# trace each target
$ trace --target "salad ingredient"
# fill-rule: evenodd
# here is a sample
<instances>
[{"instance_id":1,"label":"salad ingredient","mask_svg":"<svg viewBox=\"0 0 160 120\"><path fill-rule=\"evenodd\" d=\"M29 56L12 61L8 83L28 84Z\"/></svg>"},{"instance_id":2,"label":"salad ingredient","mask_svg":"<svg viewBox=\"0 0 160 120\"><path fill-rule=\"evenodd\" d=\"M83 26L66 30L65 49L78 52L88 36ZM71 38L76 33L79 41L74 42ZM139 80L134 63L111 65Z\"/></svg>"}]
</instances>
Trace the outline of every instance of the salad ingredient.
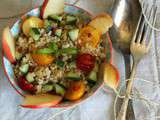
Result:
<instances>
[{"instance_id":1,"label":"salad ingredient","mask_svg":"<svg viewBox=\"0 0 160 120\"><path fill-rule=\"evenodd\" d=\"M83 54L79 54L77 57L76 64L77 68L81 70L81 71L88 72L92 71L95 65L95 60L96 60L95 56L93 56L87 53L81 53Z\"/></svg>"},{"instance_id":2,"label":"salad ingredient","mask_svg":"<svg viewBox=\"0 0 160 120\"><path fill-rule=\"evenodd\" d=\"M61 60L57 60L56 63L59 67L63 68L65 63L62 61Z\"/></svg>"},{"instance_id":3,"label":"salad ingredient","mask_svg":"<svg viewBox=\"0 0 160 120\"><path fill-rule=\"evenodd\" d=\"M16 60L20 60L22 57L23 56L20 52L16 51L15 54L15 56Z\"/></svg>"},{"instance_id":4,"label":"salad ingredient","mask_svg":"<svg viewBox=\"0 0 160 120\"><path fill-rule=\"evenodd\" d=\"M78 53L78 49L76 48L64 48L58 51L58 52L60 55L65 54L69 54L73 55Z\"/></svg>"},{"instance_id":5,"label":"salad ingredient","mask_svg":"<svg viewBox=\"0 0 160 120\"><path fill-rule=\"evenodd\" d=\"M51 55L47 54L36 54L35 53L31 54L32 57L35 62L39 65L47 65L52 63L55 59L55 57Z\"/></svg>"},{"instance_id":6,"label":"salad ingredient","mask_svg":"<svg viewBox=\"0 0 160 120\"><path fill-rule=\"evenodd\" d=\"M62 33L62 29L56 29L55 31L55 35L59 37L61 37Z\"/></svg>"},{"instance_id":7,"label":"salad ingredient","mask_svg":"<svg viewBox=\"0 0 160 120\"><path fill-rule=\"evenodd\" d=\"M26 80L30 83L34 82L35 78L34 80L35 74L33 73L28 73L26 76Z\"/></svg>"},{"instance_id":8,"label":"salad ingredient","mask_svg":"<svg viewBox=\"0 0 160 120\"><path fill-rule=\"evenodd\" d=\"M117 70L112 64L108 63L105 63L101 65L104 67L104 78L103 76L105 84L113 89L116 89L118 87L119 83L119 74Z\"/></svg>"},{"instance_id":9,"label":"salad ingredient","mask_svg":"<svg viewBox=\"0 0 160 120\"><path fill-rule=\"evenodd\" d=\"M69 31L68 34L71 40L74 41L78 39L79 31L79 29L73 29Z\"/></svg>"},{"instance_id":10,"label":"salad ingredient","mask_svg":"<svg viewBox=\"0 0 160 120\"><path fill-rule=\"evenodd\" d=\"M27 36L31 35L30 34L30 29L33 28L40 28L44 27L44 24L43 20L40 19L40 18L33 16L30 17L25 20L24 21L22 25L22 29L24 34Z\"/></svg>"},{"instance_id":11,"label":"salad ingredient","mask_svg":"<svg viewBox=\"0 0 160 120\"><path fill-rule=\"evenodd\" d=\"M56 52L52 49L50 48L49 48L43 48L36 51L37 54L51 54Z\"/></svg>"},{"instance_id":12,"label":"salad ingredient","mask_svg":"<svg viewBox=\"0 0 160 120\"><path fill-rule=\"evenodd\" d=\"M97 72L95 72L94 70L90 72L88 76L88 80L91 82L95 83L97 80Z\"/></svg>"},{"instance_id":13,"label":"salad ingredient","mask_svg":"<svg viewBox=\"0 0 160 120\"><path fill-rule=\"evenodd\" d=\"M65 78L69 80L81 80L81 77L79 73L77 72L69 71L71 72L67 72L65 75Z\"/></svg>"},{"instance_id":14,"label":"salad ingredient","mask_svg":"<svg viewBox=\"0 0 160 120\"><path fill-rule=\"evenodd\" d=\"M22 73L22 74L26 74L28 72L29 68L29 64L23 64L25 65L21 65L19 69Z\"/></svg>"},{"instance_id":15,"label":"salad ingredient","mask_svg":"<svg viewBox=\"0 0 160 120\"><path fill-rule=\"evenodd\" d=\"M56 94L63 96L64 96L65 92L64 86L63 88L62 86L58 84L54 84L54 87Z\"/></svg>"},{"instance_id":16,"label":"salad ingredient","mask_svg":"<svg viewBox=\"0 0 160 120\"><path fill-rule=\"evenodd\" d=\"M36 91L35 90L35 86L34 88L33 84L29 83L24 76L21 76L18 81L18 84L21 89L25 91L32 92Z\"/></svg>"},{"instance_id":17,"label":"salad ingredient","mask_svg":"<svg viewBox=\"0 0 160 120\"><path fill-rule=\"evenodd\" d=\"M5 27L7 28L4 28L2 35L2 46L5 54L8 59L11 63L15 63L16 62L15 51L15 41L13 37L9 27Z\"/></svg>"},{"instance_id":18,"label":"salad ingredient","mask_svg":"<svg viewBox=\"0 0 160 120\"><path fill-rule=\"evenodd\" d=\"M70 85L67 90L65 94L65 98L72 101L77 100L83 96L85 92L85 88L86 88L85 84L83 80L79 80L81 81L72 81L71 80Z\"/></svg>"},{"instance_id":19,"label":"salad ingredient","mask_svg":"<svg viewBox=\"0 0 160 120\"><path fill-rule=\"evenodd\" d=\"M43 85L42 88L42 92L44 92L44 93L52 91L54 86L50 84L45 84L47 85Z\"/></svg>"},{"instance_id":20,"label":"salad ingredient","mask_svg":"<svg viewBox=\"0 0 160 120\"><path fill-rule=\"evenodd\" d=\"M102 34L106 33L111 26L113 25L113 21L111 16L109 14L105 13L102 13L98 15L88 24L91 26L95 28Z\"/></svg>"},{"instance_id":21,"label":"salad ingredient","mask_svg":"<svg viewBox=\"0 0 160 120\"><path fill-rule=\"evenodd\" d=\"M64 12L64 0L44 0L41 10L41 14L40 12L42 18L46 18L51 15L56 14L60 14Z\"/></svg>"},{"instance_id":22,"label":"salad ingredient","mask_svg":"<svg viewBox=\"0 0 160 120\"><path fill-rule=\"evenodd\" d=\"M40 32L38 28L31 28L29 32L29 34L35 41L39 40L40 36Z\"/></svg>"},{"instance_id":23,"label":"salad ingredient","mask_svg":"<svg viewBox=\"0 0 160 120\"><path fill-rule=\"evenodd\" d=\"M61 96L50 94L38 94L36 95L26 95L23 103L21 106L27 108L36 108L51 107L57 105L60 101L61 103L62 98Z\"/></svg>"},{"instance_id":24,"label":"salad ingredient","mask_svg":"<svg viewBox=\"0 0 160 120\"><path fill-rule=\"evenodd\" d=\"M63 17L61 15L57 15L53 14L55 15L50 15L48 18L57 22L61 22Z\"/></svg>"},{"instance_id":25,"label":"salad ingredient","mask_svg":"<svg viewBox=\"0 0 160 120\"><path fill-rule=\"evenodd\" d=\"M98 48L97 47L100 41L100 37L101 35L97 29L94 29L96 28L89 26L87 26L83 28L80 30L79 40L78 41L80 46L82 47L86 47L90 46L94 48Z\"/></svg>"},{"instance_id":26,"label":"salad ingredient","mask_svg":"<svg viewBox=\"0 0 160 120\"><path fill-rule=\"evenodd\" d=\"M75 23L77 21L77 17L70 15L68 15L67 14L66 19L67 24Z\"/></svg>"}]
</instances>

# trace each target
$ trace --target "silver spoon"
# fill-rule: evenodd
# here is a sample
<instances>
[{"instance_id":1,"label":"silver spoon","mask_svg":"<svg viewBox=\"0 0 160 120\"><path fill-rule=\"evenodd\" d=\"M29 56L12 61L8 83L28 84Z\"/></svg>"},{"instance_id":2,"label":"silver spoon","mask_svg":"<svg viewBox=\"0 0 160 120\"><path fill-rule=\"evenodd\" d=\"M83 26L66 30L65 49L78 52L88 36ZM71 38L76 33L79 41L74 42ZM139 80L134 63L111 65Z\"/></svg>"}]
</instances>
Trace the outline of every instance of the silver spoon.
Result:
<instances>
[{"instance_id":1,"label":"silver spoon","mask_svg":"<svg viewBox=\"0 0 160 120\"><path fill-rule=\"evenodd\" d=\"M134 31L135 33L136 28L140 15L141 11L141 7L139 1L137 0L115 0L115 3L113 4L113 8L111 13L113 18L114 24L109 33L114 46L115 46L116 50L117 49L123 54L125 63L125 73L126 79L128 79L130 75L130 44ZM133 109L132 102L130 99L129 103L128 108L127 118L125 119L130 120L135 120L134 112Z\"/></svg>"}]
</instances>

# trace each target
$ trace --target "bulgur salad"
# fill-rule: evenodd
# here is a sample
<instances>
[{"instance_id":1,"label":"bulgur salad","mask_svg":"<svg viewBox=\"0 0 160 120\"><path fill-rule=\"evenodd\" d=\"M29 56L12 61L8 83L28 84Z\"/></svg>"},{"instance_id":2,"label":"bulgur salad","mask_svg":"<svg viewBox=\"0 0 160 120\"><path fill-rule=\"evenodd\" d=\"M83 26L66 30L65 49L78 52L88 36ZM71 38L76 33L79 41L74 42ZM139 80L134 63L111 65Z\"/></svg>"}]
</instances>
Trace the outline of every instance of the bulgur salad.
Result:
<instances>
[{"instance_id":1,"label":"bulgur salad","mask_svg":"<svg viewBox=\"0 0 160 120\"><path fill-rule=\"evenodd\" d=\"M58 15L51 15L45 19L38 18L40 17L31 16L25 19L22 26L22 31L17 38L15 42L15 51L16 63L12 64L14 72L18 82L19 87L23 90L31 94L50 93L56 94L61 96L65 99L70 100L78 100L86 93L96 84L97 80L97 75L100 63L104 61L105 56L104 51L104 45L101 39L101 35L99 31L93 27L83 21L80 16L67 13L65 13ZM26 26L30 23L34 24L30 27Z\"/></svg>"}]
</instances>

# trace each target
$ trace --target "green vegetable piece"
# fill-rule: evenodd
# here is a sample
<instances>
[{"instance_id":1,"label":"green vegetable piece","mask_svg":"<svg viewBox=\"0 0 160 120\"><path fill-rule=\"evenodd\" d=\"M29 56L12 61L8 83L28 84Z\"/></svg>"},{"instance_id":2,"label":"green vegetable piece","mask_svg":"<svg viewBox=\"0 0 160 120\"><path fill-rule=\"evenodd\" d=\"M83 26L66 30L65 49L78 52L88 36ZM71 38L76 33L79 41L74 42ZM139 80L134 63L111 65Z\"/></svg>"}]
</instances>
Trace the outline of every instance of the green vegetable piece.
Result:
<instances>
[{"instance_id":1,"label":"green vegetable piece","mask_svg":"<svg viewBox=\"0 0 160 120\"><path fill-rule=\"evenodd\" d=\"M47 28L52 26L52 21L45 19L44 22L44 28Z\"/></svg>"},{"instance_id":2,"label":"green vegetable piece","mask_svg":"<svg viewBox=\"0 0 160 120\"><path fill-rule=\"evenodd\" d=\"M61 37L62 33L62 29L58 29L55 31L55 35L59 37Z\"/></svg>"},{"instance_id":3,"label":"green vegetable piece","mask_svg":"<svg viewBox=\"0 0 160 120\"><path fill-rule=\"evenodd\" d=\"M55 91L56 93L60 95L64 96L65 92L64 86L63 88L61 85L57 84L54 85Z\"/></svg>"},{"instance_id":4,"label":"green vegetable piece","mask_svg":"<svg viewBox=\"0 0 160 120\"><path fill-rule=\"evenodd\" d=\"M34 82L35 79L34 78L35 75L32 73L28 73L26 76L26 80L30 83Z\"/></svg>"},{"instance_id":5,"label":"green vegetable piece","mask_svg":"<svg viewBox=\"0 0 160 120\"><path fill-rule=\"evenodd\" d=\"M78 49L76 48L66 48L59 50L59 54L69 54L73 55L78 53Z\"/></svg>"},{"instance_id":6,"label":"green vegetable piece","mask_svg":"<svg viewBox=\"0 0 160 120\"><path fill-rule=\"evenodd\" d=\"M62 21L62 19L63 17L59 15L51 15L47 18L49 19L57 21L60 21L58 22Z\"/></svg>"},{"instance_id":7,"label":"green vegetable piece","mask_svg":"<svg viewBox=\"0 0 160 120\"><path fill-rule=\"evenodd\" d=\"M67 72L65 75L65 78L71 80L81 80L80 74L76 73L77 72L69 71L71 72Z\"/></svg>"},{"instance_id":8,"label":"green vegetable piece","mask_svg":"<svg viewBox=\"0 0 160 120\"><path fill-rule=\"evenodd\" d=\"M30 36L36 41L38 41L40 37L40 32L38 28L31 28L29 32Z\"/></svg>"},{"instance_id":9,"label":"green vegetable piece","mask_svg":"<svg viewBox=\"0 0 160 120\"><path fill-rule=\"evenodd\" d=\"M78 39L79 31L79 29L72 29L74 30L70 30L68 33L69 36L72 41L74 41Z\"/></svg>"},{"instance_id":10,"label":"green vegetable piece","mask_svg":"<svg viewBox=\"0 0 160 120\"><path fill-rule=\"evenodd\" d=\"M20 60L22 57L23 56L20 52L16 51L15 54L15 56L16 60Z\"/></svg>"},{"instance_id":11,"label":"green vegetable piece","mask_svg":"<svg viewBox=\"0 0 160 120\"><path fill-rule=\"evenodd\" d=\"M68 24L75 23L77 21L77 17L71 15L67 15L69 16L66 16L66 21Z\"/></svg>"},{"instance_id":12,"label":"green vegetable piece","mask_svg":"<svg viewBox=\"0 0 160 120\"><path fill-rule=\"evenodd\" d=\"M53 90L54 86L52 85L47 84L43 86L42 87L42 92L49 92Z\"/></svg>"},{"instance_id":13,"label":"green vegetable piece","mask_svg":"<svg viewBox=\"0 0 160 120\"><path fill-rule=\"evenodd\" d=\"M93 71L92 70L88 76L88 80L91 82L96 82L97 80L97 72Z\"/></svg>"},{"instance_id":14,"label":"green vegetable piece","mask_svg":"<svg viewBox=\"0 0 160 120\"><path fill-rule=\"evenodd\" d=\"M28 72L29 68L29 64L23 64L25 65L21 65L19 69L22 73L22 74L26 74Z\"/></svg>"},{"instance_id":15,"label":"green vegetable piece","mask_svg":"<svg viewBox=\"0 0 160 120\"><path fill-rule=\"evenodd\" d=\"M56 43L55 42L51 42L49 46L49 48L53 50L55 53L58 49L58 47Z\"/></svg>"},{"instance_id":16,"label":"green vegetable piece","mask_svg":"<svg viewBox=\"0 0 160 120\"><path fill-rule=\"evenodd\" d=\"M40 49L36 51L36 53L41 54L51 54L55 52L53 49L49 48L42 48L44 49Z\"/></svg>"},{"instance_id":17,"label":"green vegetable piece","mask_svg":"<svg viewBox=\"0 0 160 120\"><path fill-rule=\"evenodd\" d=\"M60 67L63 68L65 63L62 61L58 60L57 62L56 60L56 64Z\"/></svg>"}]
</instances>

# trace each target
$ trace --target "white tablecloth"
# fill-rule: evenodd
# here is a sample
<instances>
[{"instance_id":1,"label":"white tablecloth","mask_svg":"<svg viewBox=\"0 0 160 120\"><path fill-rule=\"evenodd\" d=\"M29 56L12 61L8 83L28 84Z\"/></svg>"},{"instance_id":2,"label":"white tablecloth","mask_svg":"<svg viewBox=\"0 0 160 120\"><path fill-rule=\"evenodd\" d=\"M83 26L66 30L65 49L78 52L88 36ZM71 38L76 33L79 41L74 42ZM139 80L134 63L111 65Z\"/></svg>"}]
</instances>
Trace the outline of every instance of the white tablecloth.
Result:
<instances>
[{"instance_id":1,"label":"white tablecloth","mask_svg":"<svg viewBox=\"0 0 160 120\"><path fill-rule=\"evenodd\" d=\"M2 68L0 63L0 116L0 120L31 120L29 119L36 120L52 120L51 117L64 109L38 109L34 110L30 109L25 109L19 106L22 98L15 91L9 83L4 75ZM113 120L113 103L115 96L111 91L105 92L101 89L93 96L77 107L75 109L69 110L56 117L56 120ZM154 42L150 53L143 59L139 65L137 72L137 77L139 78L148 80L153 82L160 83L160 39L160 33L156 32L152 39ZM109 8L112 4L111 0L86 0L81 0L77 5L82 7L92 12L93 13L97 13L103 11L109 10ZM148 117L149 119L147 120L160 120L160 119L154 119L149 118L151 116L160 115L160 106L150 106L148 111L141 102L134 102L134 108L137 120L143 120L143 117ZM7 7L13 7L12 1L8 0L0 0L1 7L0 12L0 35L1 35L3 27L7 25L11 25L15 22L15 18L7 20L8 19L1 19L1 17L8 16L10 12L7 13L5 4L3 5L1 3L4 3L3 1L10 1L10 6ZM149 83L147 85L143 87L144 93L150 98L160 103L160 87L155 88L151 87ZM113 50L113 60L114 64L118 67L121 76L121 80L124 80L124 64L122 55ZM137 79L136 84L137 88L141 89L144 84ZM34 0L31 6L34 6L38 0ZM157 27L160 24L157 18ZM101 7L101 9L96 10L96 7ZM90 4L83 4L89 1L90 1ZM25 2L25 0L21 0L21 1ZM12 10L8 8L8 10Z\"/></svg>"}]
</instances>

